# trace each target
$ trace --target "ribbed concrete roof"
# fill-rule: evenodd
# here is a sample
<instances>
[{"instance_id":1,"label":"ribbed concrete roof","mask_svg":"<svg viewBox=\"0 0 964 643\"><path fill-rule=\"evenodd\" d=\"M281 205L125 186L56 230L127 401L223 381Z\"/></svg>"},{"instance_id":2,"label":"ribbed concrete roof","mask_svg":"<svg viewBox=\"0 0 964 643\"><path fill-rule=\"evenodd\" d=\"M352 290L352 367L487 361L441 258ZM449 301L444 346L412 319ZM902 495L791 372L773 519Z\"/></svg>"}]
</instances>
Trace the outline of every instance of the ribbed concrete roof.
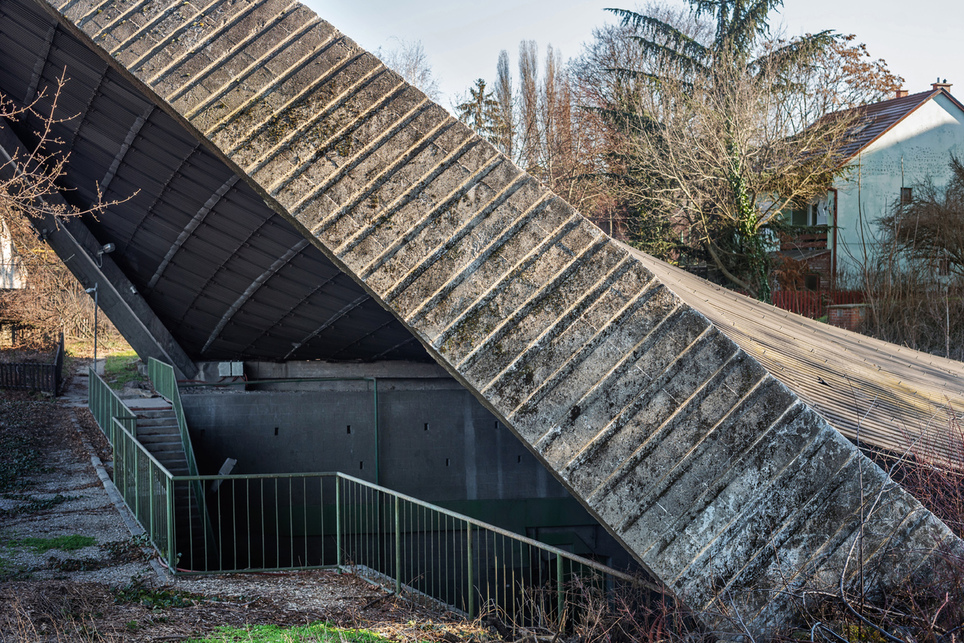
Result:
<instances>
[{"instance_id":1,"label":"ribbed concrete roof","mask_svg":"<svg viewBox=\"0 0 964 643\"><path fill-rule=\"evenodd\" d=\"M852 440L898 454L913 446L945 462L958 462L964 450L959 432L964 412L964 363L927 354L824 324L745 297L634 250L635 255L680 297L709 318L717 327Z\"/></svg>"},{"instance_id":2,"label":"ribbed concrete roof","mask_svg":"<svg viewBox=\"0 0 964 643\"><path fill-rule=\"evenodd\" d=\"M124 75L34 2L7 1L0 3L0 92L23 105L37 99L39 111L48 109L57 78L64 73L68 80L58 106L58 115L72 117L56 126L54 133L72 157L62 182L66 199L84 208L95 201L98 187L106 200L127 200L97 216L84 219L100 244L114 243L118 250L111 255L190 358L197 360L241 359L430 360L422 347L401 324L274 209L220 157ZM30 118L17 131L28 142L39 120ZM136 16L118 19L117 28L128 28Z\"/></svg>"},{"instance_id":3,"label":"ribbed concrete roof","mask_svg":"<svg viewBox=\"0 0 964 643\"><path fill-rule=\"evenodd\" d=\"M62 25L39 24L33 69L47 68L43 36L76 33L88 50L75 55L101 59L230 169L306 240L404 325L432 356L493 412L634 556L714 625L729 628L736 609L742 634L763 635L793 618L801 589L851 587L864 578L885 589L942 564L943 546L961 546L947 528L699 312L679 298L634 255L608 238L572 208L331 26L297 3L188 0L174 2L106 0L0 0L29 15L35 1ZM231 326L230 320L270 285L273 267L289 264L298 242L265 248L259 273L246 274L228 294L209 291L222 308L197 323L193 346L203 347ZM246 267L201 275L212 288ZM164 258L155 253L147 269L132 261L127 268L153 275ZM849 563L857 545L869 575ZM110 72L87 79L97 87Z\"/></svg>"}]
</instances>

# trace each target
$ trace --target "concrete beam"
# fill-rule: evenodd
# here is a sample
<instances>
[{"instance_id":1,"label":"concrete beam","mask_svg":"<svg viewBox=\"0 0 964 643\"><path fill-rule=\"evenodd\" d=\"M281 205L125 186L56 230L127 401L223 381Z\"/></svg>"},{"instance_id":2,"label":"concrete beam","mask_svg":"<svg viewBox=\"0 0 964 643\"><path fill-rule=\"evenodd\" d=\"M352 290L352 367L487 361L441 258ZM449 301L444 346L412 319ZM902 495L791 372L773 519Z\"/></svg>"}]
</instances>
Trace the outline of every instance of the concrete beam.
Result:
<instances>
[{"instance_id":1,"label":"concrete beam","mask_svg":"<svg viewBox=\"0 0 964 643\"><path fill-rule=\"evenodd\" d=\"M831 591L863 582L881 591L940 566L944 547L962 547L952 533L819 416L649 272L644 265L447 113L303 6L265 0L170 6L149 1L53 0L50 6L104 58L137 79L143 89L223 158L275 208L408 327L440 364L488 407L631 553L716 628L734 634L761 636L794 620L803 589Z\"/></svg>"},{"instance_id":2,"label":"concrete beam","mask_svg":"<svg viewBox=\"0 0 964 643\"><path fill-rule=\"evenodd\" d=\"M198 369L109 255L103 255L100 262L94 259L102 245L78 217L58 218L49 211L38 217L32 218L31 222L84 288L98 287L99 307L142 359L153 357L173 365L179 378L195 378ZM0 158L9 164L15 157L22 158L25 147L8 124L4 123L0 129ZM62 196L56 193L46 198L56 206L67 206Z\"/></svg>"}]
</instances>

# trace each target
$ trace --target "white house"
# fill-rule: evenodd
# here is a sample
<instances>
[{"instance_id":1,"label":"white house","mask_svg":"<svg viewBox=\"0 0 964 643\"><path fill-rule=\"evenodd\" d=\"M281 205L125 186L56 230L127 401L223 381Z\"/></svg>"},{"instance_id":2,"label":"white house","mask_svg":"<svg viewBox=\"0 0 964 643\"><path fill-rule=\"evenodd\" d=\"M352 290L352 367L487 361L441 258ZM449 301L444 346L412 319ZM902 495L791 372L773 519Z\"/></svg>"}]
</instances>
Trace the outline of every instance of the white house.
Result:
<instances>
[{"instance_id":1,"label":"white house","mask_svg":"<svg viewBox=\"0 0 964 643\"><path fill-rule=\"evenodd\" d=\"M951 85L945 82L933 83L931 90L914 94L900 90L895 98L855 109L857 126L843 152L848 169L827 196L805 210L792 212L791 221L793 225L826 226L825 245L821 234L813 234L796 250L797 258L808 261L814 273L820 275L821 288L829 287L835 276L846 273L859 274L859 268L881 251L877 242L881 234L876 221L889 212L897 201L911 197L913 187L929 179L939 189L950 179L949 162L951 154L964 160L964 105L949 93Z\"/></svg>"},{"instance_id":2,"label":"white house","mask_svg":"<svg viewBox=\"0 0 964 643\"><path fill-rule=\"evenodd\" d=\"M25 274L21 260L17 254L6 222L0 219L0 289L19 289L25 287Z\"/></svg>"}]
</instances>

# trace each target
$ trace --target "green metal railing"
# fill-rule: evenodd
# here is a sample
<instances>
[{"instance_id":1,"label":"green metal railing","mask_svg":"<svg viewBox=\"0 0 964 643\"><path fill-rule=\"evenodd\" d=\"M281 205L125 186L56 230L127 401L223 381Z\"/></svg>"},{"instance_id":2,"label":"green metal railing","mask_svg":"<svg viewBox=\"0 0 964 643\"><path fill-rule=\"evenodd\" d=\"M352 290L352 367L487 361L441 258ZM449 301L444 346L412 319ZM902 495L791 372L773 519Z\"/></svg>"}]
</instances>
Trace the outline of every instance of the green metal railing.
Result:
<instances>
[{"instance_id":1,"label":"green metal railing","mask_svg":"<svg viewBox=\"0 0 964 643\"><path fill-rule=\"evenodd\" d=\"M388 581L395 591L438 601L473 616L496 609L505 622L532 624L549 619L557 624L568 613L573 579L608 590L623 582L638 584L638 579L591 560L342 473L313 473L216 476L178 476L173 479L174 486L200 481L208 487L217 482L217 491L207 496L218 551L198 551L182 558L180 572L208 573L344 567ZM202 525L191 525L188 530L200 540ZM174 512L178 518L188 513L182 510ZM183 497L174 490L173 499Z\"/></svg>"},{"instance_id":2,"label":"green metal railing","mask_svg":"<svg viewBox=\"0 0 964 643\"><path fill-rule=\"evenodd\" d=\"M172 485L173 503L178 504L177 509L180 513L173 516L180 519L174 532L175 542L181 545L178 557L193 557L199 542L203 542L203 549L208 552L218 549L213 541L215 537L213 530L203 483L197 477L199 472L183 408L175 373L172 366L151 357L148 360L148 376L156 392L171 403L175 416L189 474L194 477L186 487ZM197 534L193 527L195 523L203 527ZM175 564L169 565L174 570Z\"/></svg>"},{"instance_id":3,"label":"green metal railing","mask_svg":"<svg viewBox=\"0 0 964 643\"><path fill-rule=\"evenodd\" d=\"M182 444L186 455L189 474L197 477L198 471L193 449L184 414L176 378L173 367L150 356L148 363L148 376L156 392L171 403L175 414Z\"/></svg>"},{"instance_id":4,"label":"green metal railing","mask_svg":"<svg viewBox=\"0 0 964 643\"><path fill-rule=\"evenodd\" d=\"M111 443L114 453L114 481L115 485L136 518L149 534L153 543L165 560L170 562L175 560L173 506L171 495L173 476L136 438L136 416L117 395L93 370L89 369L88 405L98 425Z\"/></svg>"},{"instance_id":5,"label":"green metal railing","mask_svg":"<svg viewBox=\"0 0 964 643\"><path fill-rule=\"evenodd\" d=\"M349 568L393 585L396 592L438 601L472 616L496 611L504 622L522 625L559 626L571 622L577 603L572 594L577 585L607 592L626 582L658 591L654 586L599 563L365 481L340 473L174 476L144 449L126 424L128 415L119 399L92 372L91 409L114 446L115 483L173 573L216 573L321 568ZM211 526L206 524L197 496L206 504ZM188 492L206 488L202 497Z\"/></svg>"},{"instance_id":6,"label":"green metal railing","mask_svg":"<svg viewBox=\"0 0 964 643\"><path fill-rule=\"evenodd\" d=\"M115 426L113 420L117 419L120 425L136 437L136 415L130 411L117 395L96 373L93 368L88 368L88 375L89 379L88 390L89 399L88 405L98 425L104 432L111 444L115 446L117 438Z\"/></svg>"}]
</instances>

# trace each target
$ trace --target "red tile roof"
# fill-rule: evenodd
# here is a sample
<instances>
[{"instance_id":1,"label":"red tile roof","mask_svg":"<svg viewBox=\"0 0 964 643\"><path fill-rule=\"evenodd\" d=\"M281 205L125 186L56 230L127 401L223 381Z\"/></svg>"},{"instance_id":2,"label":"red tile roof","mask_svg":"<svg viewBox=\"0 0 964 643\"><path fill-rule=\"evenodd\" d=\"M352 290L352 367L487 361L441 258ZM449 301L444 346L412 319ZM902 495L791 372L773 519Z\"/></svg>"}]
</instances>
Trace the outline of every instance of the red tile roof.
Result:
<instances>
[{"instance_id":1,"label":"red tile roof","mask_svg":"<svg viewBox=\"0 0 964 643\"><path fill-rule=\"evenodd\" d=\"M850 109L838 113L842 115L855 116L857 124L851 133L851 139L841 150L844 164L926 102L940 94L943 94L964 112L964 106L943 87L931 90Z\"/></svg>"}]
</instances>

